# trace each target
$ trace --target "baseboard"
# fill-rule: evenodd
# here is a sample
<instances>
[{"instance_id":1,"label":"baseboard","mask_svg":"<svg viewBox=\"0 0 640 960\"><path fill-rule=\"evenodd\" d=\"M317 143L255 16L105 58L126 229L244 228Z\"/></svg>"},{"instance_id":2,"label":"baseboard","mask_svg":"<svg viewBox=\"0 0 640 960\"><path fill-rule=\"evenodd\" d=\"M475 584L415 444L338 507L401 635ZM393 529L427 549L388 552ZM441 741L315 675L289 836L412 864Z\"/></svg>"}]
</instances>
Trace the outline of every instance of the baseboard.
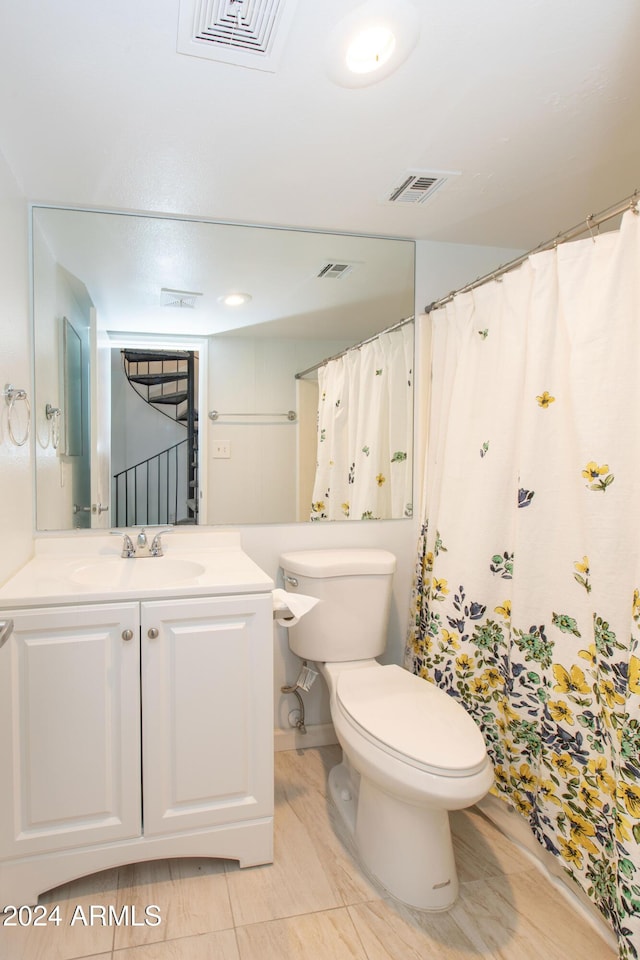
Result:
<instances>
[{"instance_id":1,"label":"baseboard","mask_svg":"<svg viewBox=\"0 0 640 960\"><path fill-rule=\"evenodd\" d=\"M295 728L287 729L276 728L274 732L274 748L276 752L280 751L298 749L336 744L338 742L332 722L306 725L307 734L303 734Z\"/></svg>"},{"instance_id":2,"label":"baseboard","mask_svg":"<svg viewBox=\"0 0 640 960\"><path fill-rule=\"evenodd\" d=\"M517 845L520 849L547 878L575 911L579 913L614 950L618 949L617 938L606 921L592 902L564 870L557 859L539 844L525 820L503 800L490 794L475 805L508 839Z\"/></svg>"}]
</instances>

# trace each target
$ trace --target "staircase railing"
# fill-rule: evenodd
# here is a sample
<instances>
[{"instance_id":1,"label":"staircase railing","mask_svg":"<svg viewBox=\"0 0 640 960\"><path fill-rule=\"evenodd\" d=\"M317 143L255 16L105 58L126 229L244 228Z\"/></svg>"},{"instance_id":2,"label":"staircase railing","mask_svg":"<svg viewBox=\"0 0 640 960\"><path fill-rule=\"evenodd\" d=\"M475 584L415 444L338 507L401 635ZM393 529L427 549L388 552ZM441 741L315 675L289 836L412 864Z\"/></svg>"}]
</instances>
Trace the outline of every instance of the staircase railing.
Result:
<instances>
[{"instance_id":1,"label":"staircase railing","mask_svg":"<svg viewBox=\"0 0 640 960\"><path fill-rule=\"evenodd\" d=\"M175 448L184 446L182 450L186 467L186 479L183 475L183 466L175 462L174 473L181 480L180 491L184 497L180 505L174 504L176 519L161 518L158 522L197 523L199 499L198 484L198 416L196 405L197 354L193 351L170 351L122 350L124 373L137 394L157 411L185 427L187 431L186 441L176 444ZM133 499L135 513L142 512L138 505L137 495L129 489L131 482L135 488L137 473L124 480L122 475L144 467L146 460L117 474L115 501L118 489L122 485L122 499ZM161 468L152 463L151 457L147 469L157 473ZM163 451L156 457L163 457L169 451ZM123 508L124 513L128 515L128 508Z\"/></svg>"},{"instance_id":2,"label":"staircase railing","mask_svg":"<svg viewBox=\"0 0 640 960\"><path fill-rule=\"evenodd\" d=\"M197 511L197 498L191 499L188 489L190 484L188 464L183 452L190 442L188 437L178 443L114 475L115 526L135 526L159 524L194 523L193 511Z\"/></svg>"}]
</instances>

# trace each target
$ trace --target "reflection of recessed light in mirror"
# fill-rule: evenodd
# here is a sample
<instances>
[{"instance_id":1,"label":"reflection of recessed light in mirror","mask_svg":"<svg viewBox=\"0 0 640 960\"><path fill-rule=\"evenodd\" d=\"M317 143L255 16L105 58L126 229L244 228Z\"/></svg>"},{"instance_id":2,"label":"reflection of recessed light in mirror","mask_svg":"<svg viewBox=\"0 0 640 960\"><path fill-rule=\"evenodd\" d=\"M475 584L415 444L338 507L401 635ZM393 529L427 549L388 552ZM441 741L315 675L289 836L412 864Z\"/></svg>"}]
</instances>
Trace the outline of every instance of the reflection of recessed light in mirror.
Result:
<instances>
[{"instance_id":1,"label":"reflection of recessed light in mirror","mask_svg":"<svg viewBox=\"0 0 640 960\"><path fill-rule=\"evenodd\" d=\"M346 62L348 69L357 74L365 74L381 68L389 59L393 53L396 44L395 37L390 28L382 24L372 26L364 29L353 39L346 51Z\"/></svg>"},{"instance_id":2,"label":"reflection of recessed light in mirror","mask_svg":"<svg viewBox=\"0 0 640 960\"><path fill-rule=\"evenodd\" d=\"M252 299L251 295L244 293L230 293L232 294L225 295L219 298L220 302L227 306L240 306L245 304Z\"/></svg>"}]
</instances>

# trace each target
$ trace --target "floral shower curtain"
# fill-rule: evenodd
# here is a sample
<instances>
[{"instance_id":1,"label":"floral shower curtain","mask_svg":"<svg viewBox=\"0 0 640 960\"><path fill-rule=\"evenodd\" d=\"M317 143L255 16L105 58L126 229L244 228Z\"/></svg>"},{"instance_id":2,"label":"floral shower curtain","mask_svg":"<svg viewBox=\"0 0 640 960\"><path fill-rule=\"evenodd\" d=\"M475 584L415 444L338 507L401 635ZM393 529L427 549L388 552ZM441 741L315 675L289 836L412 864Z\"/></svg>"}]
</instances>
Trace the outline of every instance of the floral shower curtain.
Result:
<instances>
[{"instance_id":1,"label":"floral shower curtain","mask_svg":"<svg viewBox=\"0 0 640 960\"><path fill-rule=\"evenodd\" d=\"M406 666L459 698L482 729L495 769L495 791L520 812L541 844L552 852L598 907L617 933L621 958L638 957L640 943L640 216L628 211L618 231L534 254L522 267L455 299L433 314L431 422L423 497L424 521L420 538Z\"/></svg>"},{"instance_id":2,"label":"floral shower curtain","mask_svg":"<svg viewBox=\"0 0 640 960\"><path fill-rule=\"evenodd\" d=\"M412 516L412 466L410 458L413 416L412 396L413 324L408 323L395 330L380 334L376 339L327 363L319 371L319 395L317 464L311 515L312 520L377 519Z\"/></svg>"}]
</instances>

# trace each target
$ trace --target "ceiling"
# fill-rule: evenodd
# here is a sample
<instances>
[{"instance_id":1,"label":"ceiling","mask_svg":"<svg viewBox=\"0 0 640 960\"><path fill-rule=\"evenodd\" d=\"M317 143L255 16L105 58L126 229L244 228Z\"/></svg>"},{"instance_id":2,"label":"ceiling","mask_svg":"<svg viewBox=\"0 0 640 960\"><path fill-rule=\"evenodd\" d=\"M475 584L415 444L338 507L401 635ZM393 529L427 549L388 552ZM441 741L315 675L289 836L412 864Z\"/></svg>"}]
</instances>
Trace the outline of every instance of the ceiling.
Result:
<instances>
[{"instance_id":1,"label":"ceiling","mask_svg":"<svg viewBox=\"0 0 640 960\"><path fill-rule=\"evenodd\" d=\"M36 237L43 236L47 250L64 270L78 303L95 305L97 330L107 331L112 341L121 345L131 332L158 340L165 338L222 335L357 342L414 313L414 244L405 240L269 228L144 215L115 215L110 213L34 206L34 311L39 323L51 323L47 300L40 299L49 286L49 270L41 258L41 246ZM250 293L251 302L233 308L220 301L230 292ZM336 278L324 269L337 262L348 269Z\"/></svg>"},{"instance_id":2,"label":"ceiling","mask_svg":"<svg viewBox=\"0 0 640 960\"><path fill-rule=\"evenodd\" d=\"M55 0L0 0L0 148L27 196L32 201L188 215L227 220L526 249L632 193L640 183L640 59L638 49L640 6L636 0L484 0L410 0L419 18L419 38L405 62L385 80L358 88L341 86L329 76L335 33L339 21L362 5L363 0L298 0L274 73L177 53L179 0ZM425 204L388 204L387 192L412 170L442 170L458 172Z\"/></svg>"}]
</instances>

